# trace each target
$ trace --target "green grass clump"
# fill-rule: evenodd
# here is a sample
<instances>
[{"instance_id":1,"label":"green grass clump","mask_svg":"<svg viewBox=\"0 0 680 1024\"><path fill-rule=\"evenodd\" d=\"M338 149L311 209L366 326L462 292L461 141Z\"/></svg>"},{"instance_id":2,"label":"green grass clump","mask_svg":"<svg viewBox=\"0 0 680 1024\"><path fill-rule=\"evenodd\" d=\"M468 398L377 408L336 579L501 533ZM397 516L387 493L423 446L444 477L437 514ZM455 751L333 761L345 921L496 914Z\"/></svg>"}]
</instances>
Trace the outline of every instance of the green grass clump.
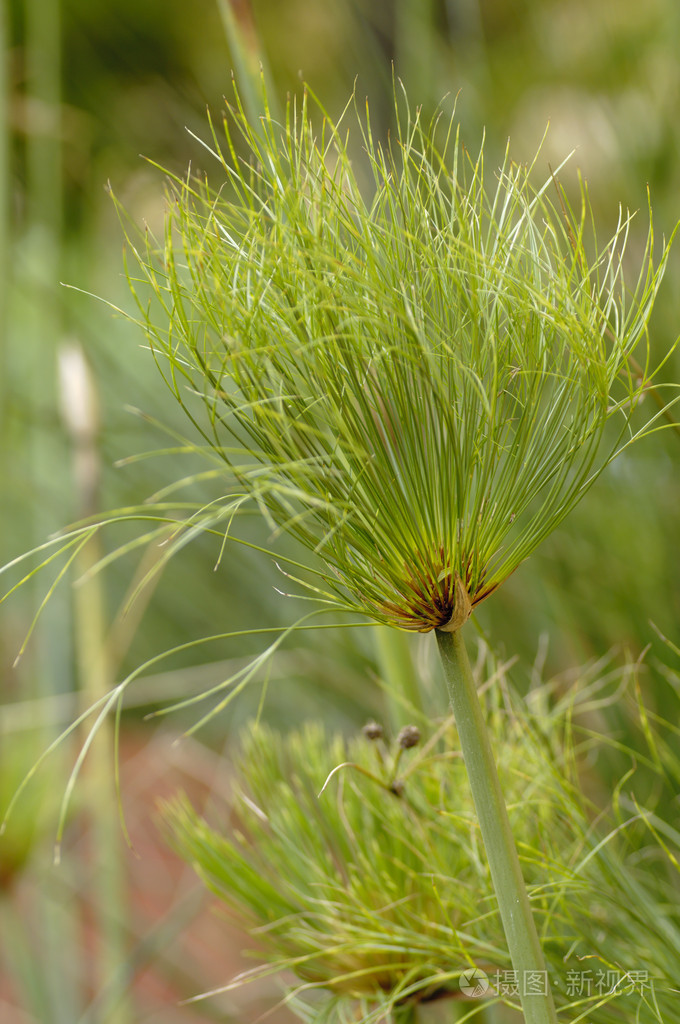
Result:
<instances>
[{"instance_id":1,"label":"green grass clump","mask_svg":"<svg viewBox=\"0 0 680 1024\"><path fill-rule=\"evenodd\" d=\"M244 732L234 774L229 826L212 827L181 797L163 809L174 845L237 919L251 931L270 962L261 972L292 970L299 980L298 993L318 987L333 995L330 1006L344 1007L348 1019L383 1020L386 1013L447 998L461 1001L460 973L473 965L486 971L492 982L511 974L511 965L454 726L449 719L413 749L402 751L394 772L395 745L361 736L347 742L313 723L286 737L257 725ZM677 868L650 826L653 814L622 808L623 783L614 805L593 822L594 811L580 793L575 768L577 757L607 741L584 734L576 746L571 698L550 713L543 695L535 695L533 714L510 705L507 692L502 699L489 695L488 716L513 828L561 1022L674 1022L673 989L680 960ZM584 711L600 684L576 698ZM516 992L497 993L516 1004ZM469 1001L465 1009L471 1012L481 1001Z\"/></svg>"}]
</instances>

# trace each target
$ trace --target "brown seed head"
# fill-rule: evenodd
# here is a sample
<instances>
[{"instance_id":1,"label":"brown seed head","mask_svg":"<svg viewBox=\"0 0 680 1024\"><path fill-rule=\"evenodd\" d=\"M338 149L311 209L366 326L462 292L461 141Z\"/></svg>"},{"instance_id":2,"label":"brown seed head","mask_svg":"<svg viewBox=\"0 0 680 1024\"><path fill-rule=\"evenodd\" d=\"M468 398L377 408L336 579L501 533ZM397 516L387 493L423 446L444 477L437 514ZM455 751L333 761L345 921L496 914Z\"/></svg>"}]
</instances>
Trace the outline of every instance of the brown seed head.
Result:
<instances>
[{"instance_id":1,"label":"brown seed head","mask_svg":"<svg viewBox=\"0 0 680 1024\"><path fill-rule=\"evenodd\" d=\"M421 734L417 726L413 725L406 725L401 730L397 738L399 744L404 750L415 746L420 742Z\"/></svg>"},{"instance_id":2,"label":"brown seed head","mask_svg":"<svg viewBox=\"0 0 680 1024\"><path fill-rule=\"evenodd\" d=\"M369 740L374 741L383 737L383 727L378 723L372 721L365 724L362 730L364 736Z\"/></svg>"}]
</instances>

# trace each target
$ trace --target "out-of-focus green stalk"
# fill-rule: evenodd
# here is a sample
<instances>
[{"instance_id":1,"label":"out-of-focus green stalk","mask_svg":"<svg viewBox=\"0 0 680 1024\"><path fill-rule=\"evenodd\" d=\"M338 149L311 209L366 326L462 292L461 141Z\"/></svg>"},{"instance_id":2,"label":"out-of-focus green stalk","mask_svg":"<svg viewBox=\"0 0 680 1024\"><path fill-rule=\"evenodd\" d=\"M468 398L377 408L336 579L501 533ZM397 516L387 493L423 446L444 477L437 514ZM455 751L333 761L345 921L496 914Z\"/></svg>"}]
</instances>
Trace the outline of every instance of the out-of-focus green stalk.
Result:
<instances>
[{"instance_id":1,"label":"out-of-focus green stalk","mask_svg":"<svg viewBox=\"0 0 680 1024\"><path fill-rule=\"evenodd\" d=\"M394 1024L417 1024L418 1020L418 1011L416 1003L407 1003L405 1006L396 1008L393 1013Z\"/></svg>"},{"instance_id":2,"label":"out-of-focus green stalk","mask_svg":"<svg viewBox=\"0 0 680 1024\"><path fill-rule=\"evenodd\" d=\"M24 0L26 105L24 129L26 174L25 215L18 252L16 284L20 290L15 308L21 317L21 344L13 347L14 374L22 395L22 412L26 423L22 440L23 450L16 452L31 499L18 543L30 546L42 542L61 518L54 502L63 478L58 449L58 436L52 428L56 409L55 374L56 343L61 331L61 302L58 294L62 228L61 51L61 0ZM41 979L54 1024L70 1024L81 1016L82 993L75 977L71 937L76 925L73 905L60 906L44 888L34 914L44 945ZM52 602L45 610L26 673L36 698L47 698L71 688L70 615L65 603ZM46 740L53 738L55 726L46 716L42 724ZM45 594L36 580L32 603L37 607Z\"/></svg>"},{"instance_id":3,"label":"out-of-focus green stalk","mask_svg":"<svg viewBox=\"0 0 680 1024\"><path fill-rule=\"evenodd\" d=\"M17 384L21 389L24 414L28 426L22 456L32 496L26 546L41 543L67 516L54 507L56 494L64 493L58 434L51 428L56 414L56 350L62 327L60 276L63 205L62 179L60 0L25 0L27 102L26 107L26 218L21 245L21 278L17 282L21 289L22 342L20 351L15 353ZM52 601L44 612L40 633L34 646L35 656L34 671L36 696L44 697L70 689L70 630L66 606ZM43 590L35 590L35 607L43 598Z\"/></svg>"},{"instance_id":4,"label":"out-of-focus green stalk","mask_svg":"<svg viewBox=\"0 0 680 1024\"><path fill-rule=\"evenodd\" d=\"M275 91L269 87L271 79L264 50L260 42L251 8L249 3L234 5L233 0L217 0L218 7L229 49L240 97L251 123L255 125L264 111L261 77L263 74L268 87L267 91L269 108L272 114L276 114ZM234 6L239 8L238 14Z\"/></svg>"},{"instance_id":5,"label":"out-of-focus green stalk","mask_svg":"<svg viewBox=\"0 0 680 1024\"><path fill-rule=\"evenodd\" d=\"M9 78L8 55L10 47L7 4L0 3L0 437L7 438L8 354L7 341L10 257L9 250L11 244L10 191L11 170L10 165L11 139L9 120ZM7 539L12 527L5 520L5 503L0 501L0 564L6 561L12 556ZM8 481L8 459L7 444L3 442L0 446L0 480Z\"/></svg>"},{"instance_id":6,"label":"out-of-focus green stalk","mask_svg":"<svg viewBox=\"0 0 680 1024\"><path fill-rule=\"evenodd\" d=\"M9 28L6 4L0 4L0 430L4 424L4 417L6 369L7 308L9 289L9 247L11 243L9 199L10 189L10 159L11 139L9 121L9 71L8 64L9 42Z\"/></svg>"},{"instance_id":7,"label":"out-of-focus green stalk","mask_svg":"<svg viewBox=\"0 0 680 1024\"><path fill-rule=\"evenodd\" d=\"M418 103L432 101L436 91L434 87L436 71L435 46L437 39L437 30L434 23L435 7L433 0L398 0L395 7L395 38L394 49L396 73L404 83L410 95L415 96Z\"/></svg>"},{"instance_id":8,"label":"out-of-focus green stalk","mask_svg":"<svg viewBox=\"0 0 680 1024\"><path fill-rule=\"evenodd\" d=\"M61 21L59 0L25 0L26 31L26 74L29 99L26 154L29 218L49 240L49 247L42 252L43 261L52 268L57 261L62 219L61 105ZM54 276L49 283L54 286Z\"/></svg>"},{"instance_id":9,"label":"out-of-focus green stalk","mask_svg":"<svg viewBox=\"0 0 680 1024\"><path fill-rule=\"evenodd\" d=\"M124 989L126 972L120 970L126 959L125 921L126 889L122 849L122 831L118 820L113 768L113 727L106 721L88 757L87 783L85 788L94 868L90 893L97 927L99 950L95 990L98 994L98 1018L114 1024L129 1024L133 1020ZM79 517L91 516L97 511L100 477L98 449L99 421L95 385L81 348L73 343L61 349L59 354L61 385L62 413L73 448L75 489ZM93 571L104 553L97 533L80 551L75 568L83 582L75 588L74 626L77 670L81 686L83 709L93 706L110 690L113 682L107 637L107 618L101 576Z\"/></svg>"},{"instance_id":10,"label":"out-of-focus green stalk","mask_svg":"<svg viewBox=\"0 0 680 1024\"><path fill-rule=\"evenodd\" d=\"M121 969L127 960L125 918L127 907L121 828L118 818L113 776L113 744L112 725L106 722L90 752L85 792L91 837L91 853L94 866L90 894L97 926L98 944L95 989L97 993L105 992L106 1000L100 1019L115 1024L131 1024L133 1018L125 990L127 972ZM100 577L96 574L76 590L75 609L76 656L84 706L92 706L110 688L111 677L106 650L104 602ZM82 574L93 568L103 553L94 537L81 551L77 571Z\"/></svg>"},{"instance_id":11,"label":"out-of-focus green stalk","mask_svg":"<svg viewBox=\"0 0 680 1024\"><path fill-rule=\"evenodd\" d=\"M374 631L376 656L380 673L385 686L385 700L389 727L392 735L396 736L403 726L426 718L423 708L423 700L417 675L414 668L409 640L405 633L383 625L376 625Z\"/></svg>"}]
</instances>

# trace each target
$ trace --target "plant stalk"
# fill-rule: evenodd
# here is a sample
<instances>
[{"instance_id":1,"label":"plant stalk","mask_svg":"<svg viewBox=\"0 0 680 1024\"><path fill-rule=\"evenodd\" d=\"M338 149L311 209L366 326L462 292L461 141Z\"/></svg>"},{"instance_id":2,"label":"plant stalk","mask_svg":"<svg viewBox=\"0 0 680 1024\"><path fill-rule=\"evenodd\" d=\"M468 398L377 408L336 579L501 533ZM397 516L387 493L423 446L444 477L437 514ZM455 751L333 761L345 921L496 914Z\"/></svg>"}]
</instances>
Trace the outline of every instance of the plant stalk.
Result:
<instances>
[{"instance_id":1,"label":"plant stalk","mask_svg":"<svg viewBox=\"0 0 680 1024\"><path fill-rule=\"evenodd\" d=\"M393 1019L393 1024L417 1024L418 1020L418 1011L416 1002L408 1002L402 1006L395 1008L392 1015Z\"/></svg>"},{"instance_id":2,"label":"plant stalk","mask_svg":"<svg viewBox=\"0 0 680 1024\"><path fill-rule=\"evenodd\" d=\"M217 0L218 9L225 33L240 95L252 126L258 124L260 118L265 112L263 101L261 79L263 75L266 83L272 81L266 56L258 34L252 9L250 3L236 3L232 0ZM274 89L267 89L269 110L275 117L278 113L274 97Z\"/></svg>"},{"instance_id":3,"label":"plant stalk","mask_svg":"<svg viewBox=\"0 0 680 1024\"><path fill-rule=\"evenodd\" d=\"M483 713L477 693L461 630L450 633L437 630L436 635L470 784L513 968L517 974L526 1024L558 1024L544 960L523 877ZM524 994L530 977L546 981L546 994Z\"/></svg>"},{"instance_id":4,"label":"plant stalk","mask_svg":"<svg viewBox=\"0 0 680 1024\"><path fill-rule=\"evenodd\" d=\"M423 705L423 699L407 635L388 626L380 624L374 627L375 653L379 671L385 684L385 709L387 714L390 733L394 738L404 725L427 720Z\"/></svg>"},{"instance_id":5,"label":"plant stalk","mask_svg":"<svg viewBox=\"0 0 680 1024\"><path fill-rule=\"evenodd\" d=\"M6 386L7 340L6 336L9 287L8 286L8 272L11 260L9 250L11 242L10 229L10 168L11 134L9 115L9 63L10 41L8 13L4 5L0 5L0 427L4 427L3 418L7 399Z\"/></svg>"},{"instance_id":6,"label":"plant stalk","mask_svg":"<svg viewBox=\"0 0 680 1024\"><path fill-rule=\"evenodd\" d=\"M115 790L111 777L114 748L113 725L108 719L102 726L99 741L89 753L89 780L88 797L92 850L97 867L89 895L99 939L94 971L102 1018L111 1024L130 1024L132 1011L126 996L126 945L124 919L127 892L122 849L122 833L116 809ZM73 447L74 463L74 486L78 517L84 519L97 513L100 485L98 396L95 382L81 347L72 343L61 347L59 354L62 417ZM95 706L109 691L113 683L113 668L106 634L107 618L102 580L95 570L104 553L99 534L90 538L77 557L75 567L81 582L74 592L74 630L76 662L85 708Z\"/></svg>"}]
</instances>

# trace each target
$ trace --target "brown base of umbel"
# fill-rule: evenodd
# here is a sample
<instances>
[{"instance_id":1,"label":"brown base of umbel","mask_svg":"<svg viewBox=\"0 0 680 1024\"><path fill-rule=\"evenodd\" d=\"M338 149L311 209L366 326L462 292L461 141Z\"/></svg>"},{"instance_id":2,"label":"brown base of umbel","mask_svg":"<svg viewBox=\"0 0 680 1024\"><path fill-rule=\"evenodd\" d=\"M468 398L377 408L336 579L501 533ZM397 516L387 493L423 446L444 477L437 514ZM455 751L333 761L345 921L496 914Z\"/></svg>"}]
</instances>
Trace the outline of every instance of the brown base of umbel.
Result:
<instances>
[{"instance_id":1,"label":"brown base of umbel","mask_svg":"<svg viewBox=\"0 0 680 1024\"><path fill-rule=\"evenodd\" d=\"M468 593L457 573L455 579L454 602L454 607L450 617L447 622L439 626L438 629L443 632L454 632L461 628L467 621L472 611L472 605Z\"/></svg>"}]
</instances>

